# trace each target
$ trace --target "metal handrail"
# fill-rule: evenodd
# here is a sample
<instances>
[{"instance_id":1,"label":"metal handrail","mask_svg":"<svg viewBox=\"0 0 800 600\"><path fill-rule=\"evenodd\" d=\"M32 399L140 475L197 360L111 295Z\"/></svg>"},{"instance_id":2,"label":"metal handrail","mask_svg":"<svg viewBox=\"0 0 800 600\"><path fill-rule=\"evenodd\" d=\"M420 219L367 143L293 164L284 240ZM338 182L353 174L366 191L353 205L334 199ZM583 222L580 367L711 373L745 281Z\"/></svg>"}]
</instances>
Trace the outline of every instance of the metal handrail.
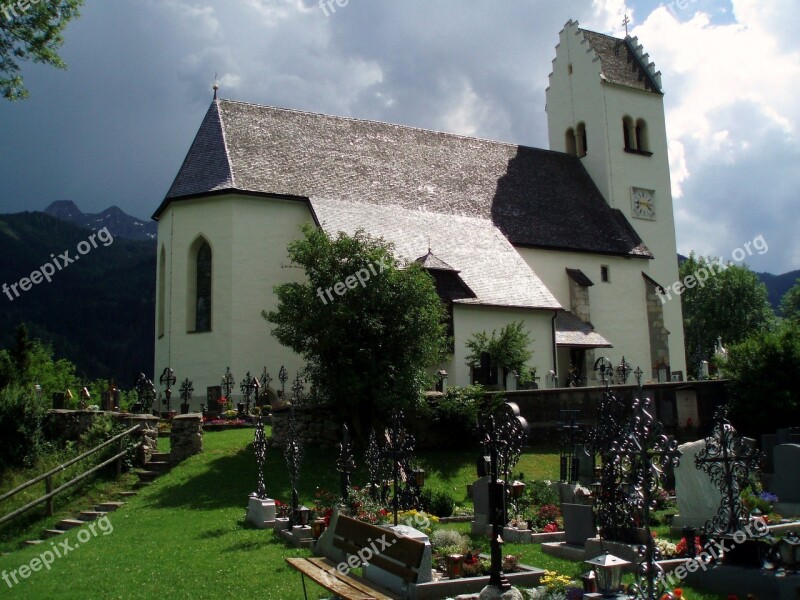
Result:
<instances>
[{"instance_id":1,"label":"metal handrail","mask_svg":"<svg viewBox=\"0 0 800 600\"><path fill-rule=\"evenodd\" d=\"M70 481L53 490L51 488L51 480L52 476L81 460L140 429L138 424L100 444L94 448L31 480L0 496L0 503L33 485L45 479L47 489L45 495L6 515L0 519L0 525L11 519L48 500L48 515L52 514L52 508L51 501L53 497L91 474L113 462L118 460L127 453L127 449L118 453L113 457L75 477Z\"/></svg>"}]
</instances>

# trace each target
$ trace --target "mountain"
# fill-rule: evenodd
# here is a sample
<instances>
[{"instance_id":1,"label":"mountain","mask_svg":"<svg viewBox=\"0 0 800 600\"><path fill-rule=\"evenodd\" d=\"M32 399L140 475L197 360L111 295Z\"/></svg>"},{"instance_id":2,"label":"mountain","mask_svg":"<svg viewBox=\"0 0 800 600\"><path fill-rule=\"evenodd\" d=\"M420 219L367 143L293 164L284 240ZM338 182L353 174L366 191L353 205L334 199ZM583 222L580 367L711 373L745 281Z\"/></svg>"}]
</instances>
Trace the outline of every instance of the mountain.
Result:
<instances>
[{"instance_id":1,"label":"mountain","mask_svg":"<svg viewBox=\"0 0 800 600\"><path fill-rule=\"evenodd\" d=\"M90 233L84 228L40 212L0 215L0 287L0 306L0 347L10 347L16 325L25 321L31 336L52 344L57 358L66 358L75 364L79 375L91 378L115 378L124 387L132 386L136 373L144 372L151 376L154 362L154 341L156 250L153 240L139 241L124 239L124 235L112 233L113 241L96 239L96 247L89 247ZM45 271L54 271L49 282L43 280L26 291L21 290L19 281L49 264ZM75 260L67 265L61 255L66 253ZM60 202L60 208L66 210L71 208ZM58 261L59 269L53 266L54 259ZM12 289L15 284L18 297Z\"/></svg>"},{"instance_id":2,"label":"mountain","mask_svg":"<svg viewBox=\"0 0 800 600\"><path fill-rule=\"evenodd\" d=\"M795 283L800 277L800 270L796 270L779 275L775 275L768 273L757 273L758 278L767 286L769 302L777 314L779 311L780 303L782 298L785 294Z\"/></svg>"},{"instance_id":3,"label":"mountain","mask_svg":"<svg viewBox=\"0 0 800 600\"><path fill-rule=\"evenodd\" d=\"M143 221L127 214L118 207L113 206L97 214L83 213L72 200L60 200L52 203L43 212L60 220L66 221L91 230L96 231L106 227L113 237L143 241L148 240L155 241L157 237L157 223L153 221Z\"/></svg>"}]
</instances>

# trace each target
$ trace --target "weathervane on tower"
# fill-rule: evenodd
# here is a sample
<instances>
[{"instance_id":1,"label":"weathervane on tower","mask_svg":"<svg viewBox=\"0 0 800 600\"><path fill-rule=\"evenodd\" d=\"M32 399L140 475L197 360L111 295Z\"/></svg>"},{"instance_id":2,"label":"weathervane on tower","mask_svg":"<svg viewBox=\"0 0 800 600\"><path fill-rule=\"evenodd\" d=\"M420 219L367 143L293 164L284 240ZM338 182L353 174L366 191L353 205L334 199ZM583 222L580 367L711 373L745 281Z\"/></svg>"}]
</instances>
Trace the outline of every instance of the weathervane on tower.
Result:
<instances>
[{"instance_id":1,"label":"weathervane on tower","mask_svg":"<svg viewBox=\"0 0 800 600\"><path fill-rule=\"evenodd\" d=\"M219 86L218 82L217 73L215 73L214 82L213 86L214 96L213 98L216 102L217 98L217 93L220 86Z\"/></svg>"}]
</instances>

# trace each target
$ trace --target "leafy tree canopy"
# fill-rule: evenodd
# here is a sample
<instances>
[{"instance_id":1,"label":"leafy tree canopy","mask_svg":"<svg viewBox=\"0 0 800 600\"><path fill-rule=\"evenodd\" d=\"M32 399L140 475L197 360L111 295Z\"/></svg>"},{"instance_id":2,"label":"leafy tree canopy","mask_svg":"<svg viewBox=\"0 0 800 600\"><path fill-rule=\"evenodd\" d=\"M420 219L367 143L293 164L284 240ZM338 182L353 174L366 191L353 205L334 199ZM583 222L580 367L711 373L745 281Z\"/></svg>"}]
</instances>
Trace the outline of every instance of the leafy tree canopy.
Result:
<instances>
[{"instance_id":1,"label":"leafy tree canopy","mask_svg":"<svg viewBox=\"0 0 800 600\"><path fill-rule=\"evenodd\" d=\"M47 64L63 70L67 66L56 51L64 44L62 33L68 22L79 16L79 9L85 0L40 0L36 2L3 2L0 6L0 91L7 100L16 100L26 98L29 94L23 83L20 73L19 61L30 61Z\"/></svg>"},{"instance_id":2,"label":"leafy tree canopy","mask_svg":"<svg viewBox=\"0 0 800 600\"><path fill-rule=\"evenodd\" d=\"M797 366L800 362L800 322L787 319L775 331L769 330L757 331L741 343L732 345L728 349L728 359L723 371L732 381L731 391L733 416L740 429L749 436L772 433L779 427L795 423L800 412L800 380L797 376Z\"/></svg>"},{"instance_id":3,"label":"leafy tree canopy","mask_svg":"<svg viewBox=\"0 0 800 600\"><path fill-rule=\"evenodd\" d=\"M780 307L782 314L785 318L800 322L800 279L797 280L793 287L789 289L782 299Z\"/></svg>"},{"instance_id":4,"label":"leafy tree canopy","mask_svg":"<svg viewBox=\"0 0 800 600\"><path fill-rule=\"evenodd\" d=\"M290 243L288 250L292 263L304 269L307 281L282 284L274 288L278 301L276 310L261 313L267 321L275 326L272 331L277 340L303 357L307 364L307 375L319 394L330 399L353 423L358 433L364 434L363 426L372 421L376 411L385 414L393 407L413 405L430 380L426 371L444 358L447 346L444 306L436 293L432 278L416 263L402 267L391 255L391 246L360 231L352 237L341 233L335 238L308 223L302 229L304 238Z\"/></svg>"},{"instance_id":5,"label":"leafy tree canopy","mask_svg":"<svg viewBox=\"0 0 800 600\"><path fill-rule=\"evenodd\" d=\"M683 311L688 369L696 376L702 360L712 359L718 336L727 345L742 341L751 334L774 324L774 314L769 305L766 287L748 267L731 264L725 265L713 258L697 257L693 253L680 267L681 281L690 275L697 277L698 273L707 273L703 284L686 289L681 297Z\"/></svg>"}]
</instances>

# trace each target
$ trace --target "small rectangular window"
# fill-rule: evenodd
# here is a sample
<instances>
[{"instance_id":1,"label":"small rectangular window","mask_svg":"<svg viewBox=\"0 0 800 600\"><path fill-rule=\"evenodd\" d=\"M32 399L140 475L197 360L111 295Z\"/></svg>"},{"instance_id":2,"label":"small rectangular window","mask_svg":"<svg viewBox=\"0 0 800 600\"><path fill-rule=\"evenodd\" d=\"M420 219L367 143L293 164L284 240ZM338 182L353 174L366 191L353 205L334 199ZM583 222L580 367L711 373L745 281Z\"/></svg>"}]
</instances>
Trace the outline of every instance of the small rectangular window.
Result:
<instances>
[{"instance_id":1,"label":"small rectangular window","mask_svg":"<svg viewBox=\"0 0 800 600\"><path fill-rule=\"evenodd\" d=\"M609 267L606 265L601 265L601 281L604 282L608 282L610 281L609 272Z\"/></svg>"}]
</instances>

